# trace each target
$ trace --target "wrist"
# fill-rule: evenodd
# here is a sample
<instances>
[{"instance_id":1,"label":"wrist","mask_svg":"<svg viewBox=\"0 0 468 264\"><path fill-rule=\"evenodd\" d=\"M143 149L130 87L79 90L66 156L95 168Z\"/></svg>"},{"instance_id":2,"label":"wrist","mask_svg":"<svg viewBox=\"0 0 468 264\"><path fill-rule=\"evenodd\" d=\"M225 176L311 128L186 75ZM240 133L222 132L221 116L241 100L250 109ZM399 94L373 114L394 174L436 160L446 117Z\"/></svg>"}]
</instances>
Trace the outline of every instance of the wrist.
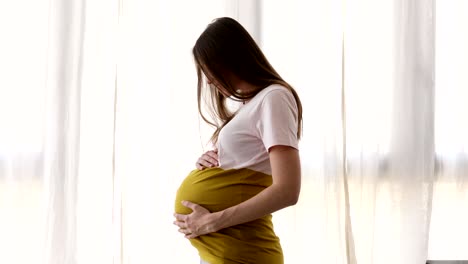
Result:
<instances>
[{"instance_id":1,"label":"wrist","mask_svg":"<svg viewBox=\"0 0 468 264\"><path fill-rule=\"evenodd\" d=\"M223 227L223 222L224 222L222 217L223 215L222 211L218 211L220 212L215 212L210 214L210 224L213 231L214 232L216 232L226 227L224 225Z\"/></svg>"}]
</instances>

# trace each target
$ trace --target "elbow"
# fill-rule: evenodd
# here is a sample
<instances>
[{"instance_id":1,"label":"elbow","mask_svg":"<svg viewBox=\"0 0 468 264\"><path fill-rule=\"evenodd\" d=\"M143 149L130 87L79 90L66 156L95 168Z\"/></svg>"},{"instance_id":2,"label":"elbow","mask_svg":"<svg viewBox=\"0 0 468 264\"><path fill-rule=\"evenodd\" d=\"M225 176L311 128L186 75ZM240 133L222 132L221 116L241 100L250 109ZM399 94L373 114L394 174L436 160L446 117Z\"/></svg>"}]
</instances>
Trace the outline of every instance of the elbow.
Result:
<instances>
[{"instance_id":1,"label":"elbow","mask_svg":"<svg viewBox=\"0 0 468 264\"><path fill-rule=\"evenodd\" d=\"M298 190L289 189L289 191L282 197L285 197L284 201L285 199L286 206L292 206L298 203L300 191Z\"/></svg>"},{"instance_id":2,"label":"elbow","mask_svg":"<svg viewBox=\"0 0 468 264\"><path fill-rule=\"evenodd\" d=\"M290 190L291 201L290 199L291 204L290 205L292 206L297 204L299 199L301 189L301 185L300 182L290 188L291 192Z\"/></svg>"},{"instance_id":3,"label":"elbow","mask_svg":"<svg viewBox=\"0 0 468 264\"><path fill-rule=\"evenodd\" d=\"M300 184L299 186L295 185L278 185L274 184L274 186L270 186L274 189L275 196L279 197L276 200L280 203L278 203L282 208L290 206L296 205L299 199L300 193Z\"/></svg>"},{"instance_id":4,"label":"elbow","mask_svg":"<svg viewBox=\"0 0 468 264\"><path fill-rule=\"evenodd\" d=\"M299 192L296 192L298 193L292 194L290 195L289 202L288 206L292 206L297 204L299 197Z\"/></svg>"}]
</instances>

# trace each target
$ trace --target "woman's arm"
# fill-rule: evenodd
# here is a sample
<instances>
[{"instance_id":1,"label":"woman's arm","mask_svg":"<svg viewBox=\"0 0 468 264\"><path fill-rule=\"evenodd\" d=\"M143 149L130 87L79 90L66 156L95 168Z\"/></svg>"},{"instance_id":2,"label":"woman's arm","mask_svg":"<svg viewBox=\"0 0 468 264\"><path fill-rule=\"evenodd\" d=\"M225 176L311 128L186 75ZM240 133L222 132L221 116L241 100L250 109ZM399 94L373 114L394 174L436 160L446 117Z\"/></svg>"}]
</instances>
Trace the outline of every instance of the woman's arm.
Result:
<instances>
[{"instance_id":1,"label":"woman's arm","mask_svg":"<svg viewBox=\"0 0 468 264\"><path fill-rule=\"evenodd\" d=\"M270 162L272 170L273 184L255 196L237 205L218 212L212 213L199 205L187 202L182 203L194 211L188 215L175 214L176 220L174 224L180 227L179 231L186 234L186 238L191 238L217 231L221 229L255 220L286 207L296 204L300 193L301 179L300 162L298 150L292 147L286 146L274 146L269 149Z\"/></svg>"}]
</instances>

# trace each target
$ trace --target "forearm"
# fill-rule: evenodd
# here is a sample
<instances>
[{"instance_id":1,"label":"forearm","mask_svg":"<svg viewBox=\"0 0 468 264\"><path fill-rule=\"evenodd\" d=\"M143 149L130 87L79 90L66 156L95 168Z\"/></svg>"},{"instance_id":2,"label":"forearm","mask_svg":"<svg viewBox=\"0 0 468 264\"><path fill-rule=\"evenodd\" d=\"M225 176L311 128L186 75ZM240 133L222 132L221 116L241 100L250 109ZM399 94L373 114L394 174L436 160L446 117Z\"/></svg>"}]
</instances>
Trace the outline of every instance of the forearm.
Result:
<instances>
[{"instance_id":1,"label":"forearm","mask_svg":"<svg viewBox=\"0 0 468 264\"><path fill-rule=\"evenodd\" d=\"M215 229L218 230L232 226L237 225L255 220L289 206L294 205L297 201L297 194L288 190L291 189L286 186L282 186L278 184L273 184L262 191L255 196L237 205L213 214L213 218Z\"/></svg>"}]
</instances>

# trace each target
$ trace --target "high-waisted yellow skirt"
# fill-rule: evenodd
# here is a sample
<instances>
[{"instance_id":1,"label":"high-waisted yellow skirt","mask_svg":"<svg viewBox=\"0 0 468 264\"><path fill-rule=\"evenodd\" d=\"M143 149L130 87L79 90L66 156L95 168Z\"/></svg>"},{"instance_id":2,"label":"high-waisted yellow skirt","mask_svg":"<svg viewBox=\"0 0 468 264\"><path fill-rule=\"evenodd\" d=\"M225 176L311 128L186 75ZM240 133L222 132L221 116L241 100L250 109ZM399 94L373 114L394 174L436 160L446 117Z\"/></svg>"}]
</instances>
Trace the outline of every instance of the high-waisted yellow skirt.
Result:
<instances>
[{"instance_id":1,"label":"high-waisted yellow skirt","mask_svg":"<svg viewBox=\"0 0 468 264\"><path fill-rule=\"evenodd\" d=\"M258 264L283 264L283 256L279 239L274 233L271 214L254 221L226 228L216 232L190 239L191 244L197 249L201 258L211 264L253 263ZM175 212L182 214L190 214L192 209L182 206L181 201L185 200L196 203L206 208L211 212L217 212L238 204L254 196L272 184L272 176L266 174L247 169L238 169L224 170L217 167L203 170L193 170L184 180L178 190L175 201Z\"/></svg>"}]
</instances>

